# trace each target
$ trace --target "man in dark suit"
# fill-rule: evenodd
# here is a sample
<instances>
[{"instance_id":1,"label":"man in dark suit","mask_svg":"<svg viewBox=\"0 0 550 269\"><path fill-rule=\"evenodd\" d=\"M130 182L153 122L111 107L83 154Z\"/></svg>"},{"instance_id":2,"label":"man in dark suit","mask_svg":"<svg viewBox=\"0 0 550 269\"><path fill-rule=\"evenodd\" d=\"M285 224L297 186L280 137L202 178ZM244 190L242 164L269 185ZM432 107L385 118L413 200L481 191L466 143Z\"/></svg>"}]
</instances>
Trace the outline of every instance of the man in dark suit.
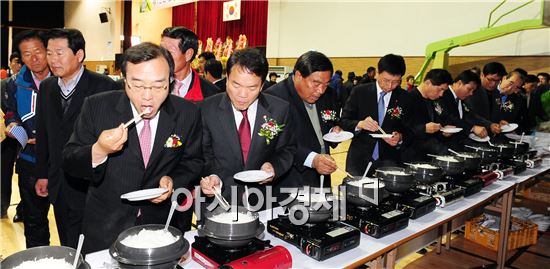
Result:
<instances>
[{"instance_id":1,"label":"man in dark suit","mask_svg":"<svg viewBox=\"0 0 550 269\"><path fill-rule=\"evenodd\" d=\"M433 101L442 96L452 82L452 78L448 71L441 69L432 69L426 75L422 83L410 93L405 106L404 121L405 139L402 146L402 162L424 161L429 160L428 154L435 154L442 155L448 153L448 148L438 140L439 132L442 126L442 118L443 109L438 103Z\"/></svg>"},{"instance_id":2,"label":"man in dark suit","mask_svg":"<svg viewBox=\"0 0 550 269\"><path fill-rule=\"evenodd\" d=\"M196 71L191 68L191 63L195 58L198 47L198 37L190 30L184 27L179 26L165 28L162 34L160 45L171 53L175 64L174 73L174 87L171 93L193 102L200 102L210 96L220 92L220 90L213 84L199 75Z\"/></svg>"},{"instance_id":3,"label":"man in dark suit","mask_svg":"<svg viewBox=\"0 0 550 269\"><path fill-rule=\"evenodd\" d=\"M530 136L537 125L537 118L543 121L547 121L550 120L549 116L545 112L542 104L539 89L537 86L539 80L536 75L529 74L525 79L523 87L525 91L523 95L523 104L522 106L525 110L521 112L520 128L515 131L519 134L524 133Z\"/></svg>"},{"instance_id":4,"label":"man in dark suit","mask_svg":"<svg viewBox=\"0 0 550 269\"><path fill-rule=\"evenodd\" d=\"M389 54L381 58L378 63L378 80L372 83L362 84L354 88L343 109L340 124L344 130L355 133L346 158L346 170L353 175L362 175L369 161L374 161L374 168L398 163L400 158L397 148L402 139L403 99L407 93L400 86L402 77L406 70L405 62L402 56ZM392 136L391 138L377 139L369 135L375 133L380 133L379 127Z\"/></svg>"},{"instance_id":5,"label":"man in dark suit","mask_svg":"<svg viewBox=\"0 0 550 269\"><path fill-rule=\"evenodd\" d=\"M445 90L443 96L437 100L442 109L442 115L444 123L451 126L462 128L462 131L457 134L450 136L440 136L442 142L454 150L463 150L463 142L471 132L482 138L488 135L486 128L480 125L482 121L478 115L474 114L468 106L463 101L474 93L481 83L479 76L471 70L465 70L454 79L452 86L449 86L449 90Z\"/></svg>"},{"instance_id":6,"label":"man in dark suit","mask_svg":"<svg viewBox=\"0 0 550 269\"><path fill-rule=\"evenodd\" d=\"M82 64L85 58L85 41L81 32L75 29L53 29L48 34L48 62L54 75L42 82L40 91L38 95L37 120L37 181L35 187L37 195L48 198L53 205L57 227L61 245L76 248L81 230L82 220L88 183L82 180L71 179L62 168L62 150L73 131L74 123L79 114L85 98L96 93L116 89L116 83L110 78L85 69Z\"/></svg>"},{"instance_id":7,"label":"man in dark suit","mask_svg":"<svg viewBox=\"0 0 550 269\"><path fill-rule=\"evenodd\" d=\"M226 86L227 80L226 78L222 78L223 67L221 62L215 59L211 59L207 60L204 66L204 77L209 81L213 83L214 85L220 89L220 92L225 92L226 90Z\"/></svg>"},{"instance_id":8,"label":"man in dark suit","mask_svg":"<svg viewBox=\"0 0 550 269\"><path fill-rule=\"evenodd\" d=\"M495 134L500 133L500 125L491 125L491 117L493 94L502 78L507 74L505 67L500 62L491 62L484 65L481 75L481 86L472 95L464 101L474 114L478 115L480 120L482 121L482 125Z\"/></svg>"},{"instance_id":9,"label":"man in dark suit","mask_svg":"<svg viewBox=\"0 0 550 269\"><path fill-rule=\"evenodd\" d=\"M202 151L202 130L199 110L195 105L181 98L169 94L174 64L168 52L159 46L147 42L130 48L125 52L122 69L126 82L125 91L113 91L97 94L85 99L81 112L75 124L75 129L63 152L64 170L72 176L90 180L82 228L86 238L83 251L87 253L108 248L122 231L135 225L155 223L160 224L165 222L170 208L170 198L173 188L190 188L197 183L203 166ZM131 202L120 198L123 193L158 187L167 188L166 193L148 200ZM172 225L181 229L185 226L189 227L192 215L188 213L186 223L176 223L175 218L172 219ZM123 123L129 119L137 119L127 129Z\"/></svg>"},{"instance_id":10,"label":"man in dark suit","mask_svg":"<svg viewBox=\"0 0 550 269\"><path fill-rule=\"evenodd\" d=\"M497 86L497 90L493 91L491 97L493 98L490 100L491 106L490 122L491 122L490 128L494 133L500 133L500 126L506 125L509 123L519 123L523 104L521 96L519 94L520 88L523 84L524 77L518 71L512 71L503 77L501 81Z\"/></svg>"},{"instance_id":11,"label":"man in dark suit","mask_svg":"<svg viewBox=\"0 0 550 269\"><path fill-rule=\"evenodd\" d=\"M228 85L226 94L219 94L205 100L201 106L201 112L203 124L203 150L206 162L205 174L210 175L201 180L201 188L206 195L213 195L213 186L219 186L223 181L223 196L231 198L233 186L237 188L237 202L241 204L245 183L234 179L232 175L245 170L262 170L271 175L257 184L246 184L252 188L257 188L266 196L265 186L273 186L274 196L279 194L279 178L291 168L296 147L288 102L274 96L261 93L263 78L268 74L268 60L255 49L242 49L234 53L227 62L228 78ZM265 209L265 203L258 205L257 196L251 196L250 205ZM267 134L270 123L282 127L271 134Z\"/></svg>"},{"instance_id":12,"label":"man in dark suit","mask_svg":"<svg viewBox=\"0 0 550 269\"><path fill-rule=\"evenodd\" d=\"M320 184L320 175L325 175L324 187L330 186L330 175L337 169L336 163L329 153L329 144L323 140L322 136L331 131L340 132L341 128L337 125L335 97L335 92L328 86L333 70L332 62L323 54L319 52L309 51L299 57L294 67L293 75L269 88L266 92L289 102L291 114L294 123L289 129L293 131L296 137L297 148L292 169L281 179L285 187L299 187L307 185L317 188ZM332 115L327 117L322 115Z\"/></svg>"}]
</instances>

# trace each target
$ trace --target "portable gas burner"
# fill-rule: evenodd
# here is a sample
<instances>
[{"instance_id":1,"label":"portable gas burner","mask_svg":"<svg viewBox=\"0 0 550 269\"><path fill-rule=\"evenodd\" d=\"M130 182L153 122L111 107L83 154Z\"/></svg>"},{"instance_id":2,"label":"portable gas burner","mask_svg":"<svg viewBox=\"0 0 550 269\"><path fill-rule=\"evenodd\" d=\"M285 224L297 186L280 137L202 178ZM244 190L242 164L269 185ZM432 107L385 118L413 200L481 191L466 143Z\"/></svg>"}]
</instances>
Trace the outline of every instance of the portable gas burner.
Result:
<instances>
[{"instance_id":1,"label":"portable gas burner","mask_svg":"<svg viewBox=\"0 0 550 269\"><path fill-rule=\"evenodd\" d=\"M406 212L393 208L389 208L384 205L363 207L355 205L348 204L346 208L346 218L345 222L357 228L364 233L375 238L380 238L404 228L408 226L409 216Z\"/></svg>"},{"instance_id":2,"label":"portable gas burner","mask_svg":"<svg viewBox=\"0 0 550 269\"><path fill-rule=\"evenodd\" d=\"M437 182L431 185L421 185L417 187L422 195L430 196L434 198L438 207L444 207L464 198L465 193L465 189L464 187L447 182Z\"/></svg>"},{"instance_id":3,"label":"portable gas burner","mask_svg":"<svg viewBox=\"0 0 550 269\"><path fill-rule=\"evenodd\" d=\"M262 240L255 238L245 246L233 249L222 247L212 243L205 236L195 236L195 242L192 243L192 259L205 268L209 269L220 268L273 268L284 269L292 267L292 258L287 249L281 246L271 246L269 240Z\"/></svg>"},{"instance_id":4,"label":"portable gas burner","mask_svg":"<svg viewBox=\"0 0 550 269\"><path fill-rule=\"evenodd\" d=\"M267 231L273 235L295 246L308 256L316 260L321 261L340 254L358 246L360 241L360 233L358 229L352 226L342 222L325 222L314 224L295 225L290 221L288 217L282 216L278 216L280 217L267 221Z\"/></svg>"}]
</instances>

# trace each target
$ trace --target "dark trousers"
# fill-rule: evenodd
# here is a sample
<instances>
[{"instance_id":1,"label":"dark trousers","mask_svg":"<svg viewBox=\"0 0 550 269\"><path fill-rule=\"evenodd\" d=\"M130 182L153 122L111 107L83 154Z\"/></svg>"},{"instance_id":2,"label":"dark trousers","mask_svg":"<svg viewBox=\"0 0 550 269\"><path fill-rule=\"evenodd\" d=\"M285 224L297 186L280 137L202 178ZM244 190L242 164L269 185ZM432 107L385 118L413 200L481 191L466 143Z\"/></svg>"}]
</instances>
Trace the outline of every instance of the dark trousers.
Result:
<instances>
[{"instance_id":1,"label":"dark trousers","mask_svg":"<svg viewBox=\"0 0 550 269\"><path fill-rule=\"evenodd\" d=\"M35 164L18 158L17 163L17 172L19 176L18 183L21 195L21 202L23 205L24 215L24 232L26 240L26 247L29 248L39 246L49 245L49 237L50 239L48 219L47 217L50 204L47 197L40 197L36 195L35 186L36 180L34 173Z\"/></svg>"},{"instance_id":2,"label":"dark trousers","mask_svg":"<svg viewBox=\"0 0 550 269\"><path fill-rule=\"evenodd\" d=\"M70 247L77 248L79 236L82 231L82 223L84 208L77 208L69 202L61 187L59 192L53 205L57 228L60 241L61 245Z\"/></svg>"},{"instance_id":3,"label":"dark trousers","mask_svg":"<svg viewBox=\"0 0 550 269\"><path fill-rule=\"evenodd\" d=\"M7 137L1 144L1 187L1 202L0 200L1 208L0 214L5 216L10 205L10 201L12 190L12 182L13 170L16 157L17 149L17 140Z\"/></svg>"}]
</instances>

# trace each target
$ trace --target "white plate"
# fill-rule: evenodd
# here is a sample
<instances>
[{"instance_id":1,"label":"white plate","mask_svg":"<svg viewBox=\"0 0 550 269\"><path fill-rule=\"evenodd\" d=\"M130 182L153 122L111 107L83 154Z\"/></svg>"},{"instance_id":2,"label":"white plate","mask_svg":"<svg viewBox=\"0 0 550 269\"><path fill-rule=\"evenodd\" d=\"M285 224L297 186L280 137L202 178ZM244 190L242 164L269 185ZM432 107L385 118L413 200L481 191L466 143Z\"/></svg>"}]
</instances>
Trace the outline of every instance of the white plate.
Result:
<instances>
[{"instance_id":1,"label":"white plate","mask_svg":"<svg viewBox=\"0 0 550 269\"><path fill-rule=\"evenodd\" d=\"M248 171L243 171L238 173L234 175L234 178L243 182L253 183L256 182L260 182L272 176L273 175L262 170L246 170Z\"/></svg>"},{"instance_id":2,"label":"white plate","mask_svg":"<svg viewBox=\"0 0 550 269\"><path fill-rule=\"evenodd\" d=\"M445 133L457 133L463 130L463 128L455 127L448 127L446 128L444 127L439 130Z\"/></svg>"},{"instance_id":3,"label":"white plate","mask_svg":"<svg viewBox=\"0 0 550 269\"><path fill-rule=\"evenodd\" d=\"M152 189L147 189L131 192L121 195L121 199L126 199L130 201L137 201L146 200L158 197L162 195L164 193L168 191L168 189L164 188L150 188Z\"/></svg>"},{"instance_id":4,"label":"white plate","mask_svg":"<svg viewBox=\"0 0 550 269\"><path fill-rule=\"evenodd\" d=\"M390 138L394 135L390 134L383 134L373 133L375 134L370 134L370 136L372 136L374 138Z\"/></svg>"},{"instance_id":5,"label":"white plate","mask_svg":"<svg viewBox=\"0 0 550 269\"><path fill-rule=\"evenodd\" d=\"M324 135L323 138L325 141L339 143L350 139L354 137L353 133L345 131L342 131L338 133L334 132L331 132Z\"/></svg>"},{"instance_id":6,"label":"white plate","mask_svg":"<svg viewBox=\"0 0 550 269\"><path fill-rule=\"evenodd\" d=\"M514 123L509 123L509 124L501 126L501 132L507 133L508 132L514 131L518 126L518 124Z\"/></svg>"},{"instance_id":7,"label":"white plate","mask_svg":"<svg viewBox=\"0 0 550 269\"><path fill-rule=\"evenodd\" d=\"M488 136L484 138L482 138L472 133L469 136L469 138L475 141L480 142L486 142L490 141L490 137Z\"/></svg>"}]
</instances>

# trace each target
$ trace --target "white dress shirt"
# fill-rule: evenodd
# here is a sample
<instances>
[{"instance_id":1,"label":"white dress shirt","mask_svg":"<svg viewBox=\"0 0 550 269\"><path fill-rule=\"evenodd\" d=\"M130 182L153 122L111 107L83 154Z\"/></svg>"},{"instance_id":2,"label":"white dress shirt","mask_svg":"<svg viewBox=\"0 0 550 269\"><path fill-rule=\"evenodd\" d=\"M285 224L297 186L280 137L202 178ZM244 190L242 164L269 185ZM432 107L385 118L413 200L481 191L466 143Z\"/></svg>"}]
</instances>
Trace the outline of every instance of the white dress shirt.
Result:
<instances>
[{"instance_id":1,"label":"white dress shirt","mask_svg":"<svg viewBox=\"0 0 550 269\"><path fill-rule=\"evenodd\" d=\"M257 99L248 107L247 112L247 114L250 125L251 134L250 134L252 139L253 135L257 111L258 101ZM231 105L233 112L236 126L237 130L238 130L242 120L243 120L243 116L240 110L238 110L232 105Z\"/></svg>"},{"instance_id":2,"label":"white dress shirt","mask_svg":"<svg viewBox=\"0 0 550 269\"><path fill-rule=\"evenodd\" d=\"M179 81L181 84L182 85L178 88L180 89L174 89L174 93L176 93L175 95L179 96L183 98L186 95L190 88L192 80L193 72L191 69L189 73L183 80L180 81L176 79L174 80L177 82Z\"/></svg>"},{"instance_id":3,"label":"white dress shirt","mask_svg":"<svg viewBox=\"0 0 550 269\"><path fill-rule=\"evenodd\" d=\"M457 96L451 86L449 86L450 91L451 89L451 93L452 93L455 100L458 100L458 108L460 119L463 119L463 115L462 104L460 99L457 99Z\"/></svg>"}]
</instances>

